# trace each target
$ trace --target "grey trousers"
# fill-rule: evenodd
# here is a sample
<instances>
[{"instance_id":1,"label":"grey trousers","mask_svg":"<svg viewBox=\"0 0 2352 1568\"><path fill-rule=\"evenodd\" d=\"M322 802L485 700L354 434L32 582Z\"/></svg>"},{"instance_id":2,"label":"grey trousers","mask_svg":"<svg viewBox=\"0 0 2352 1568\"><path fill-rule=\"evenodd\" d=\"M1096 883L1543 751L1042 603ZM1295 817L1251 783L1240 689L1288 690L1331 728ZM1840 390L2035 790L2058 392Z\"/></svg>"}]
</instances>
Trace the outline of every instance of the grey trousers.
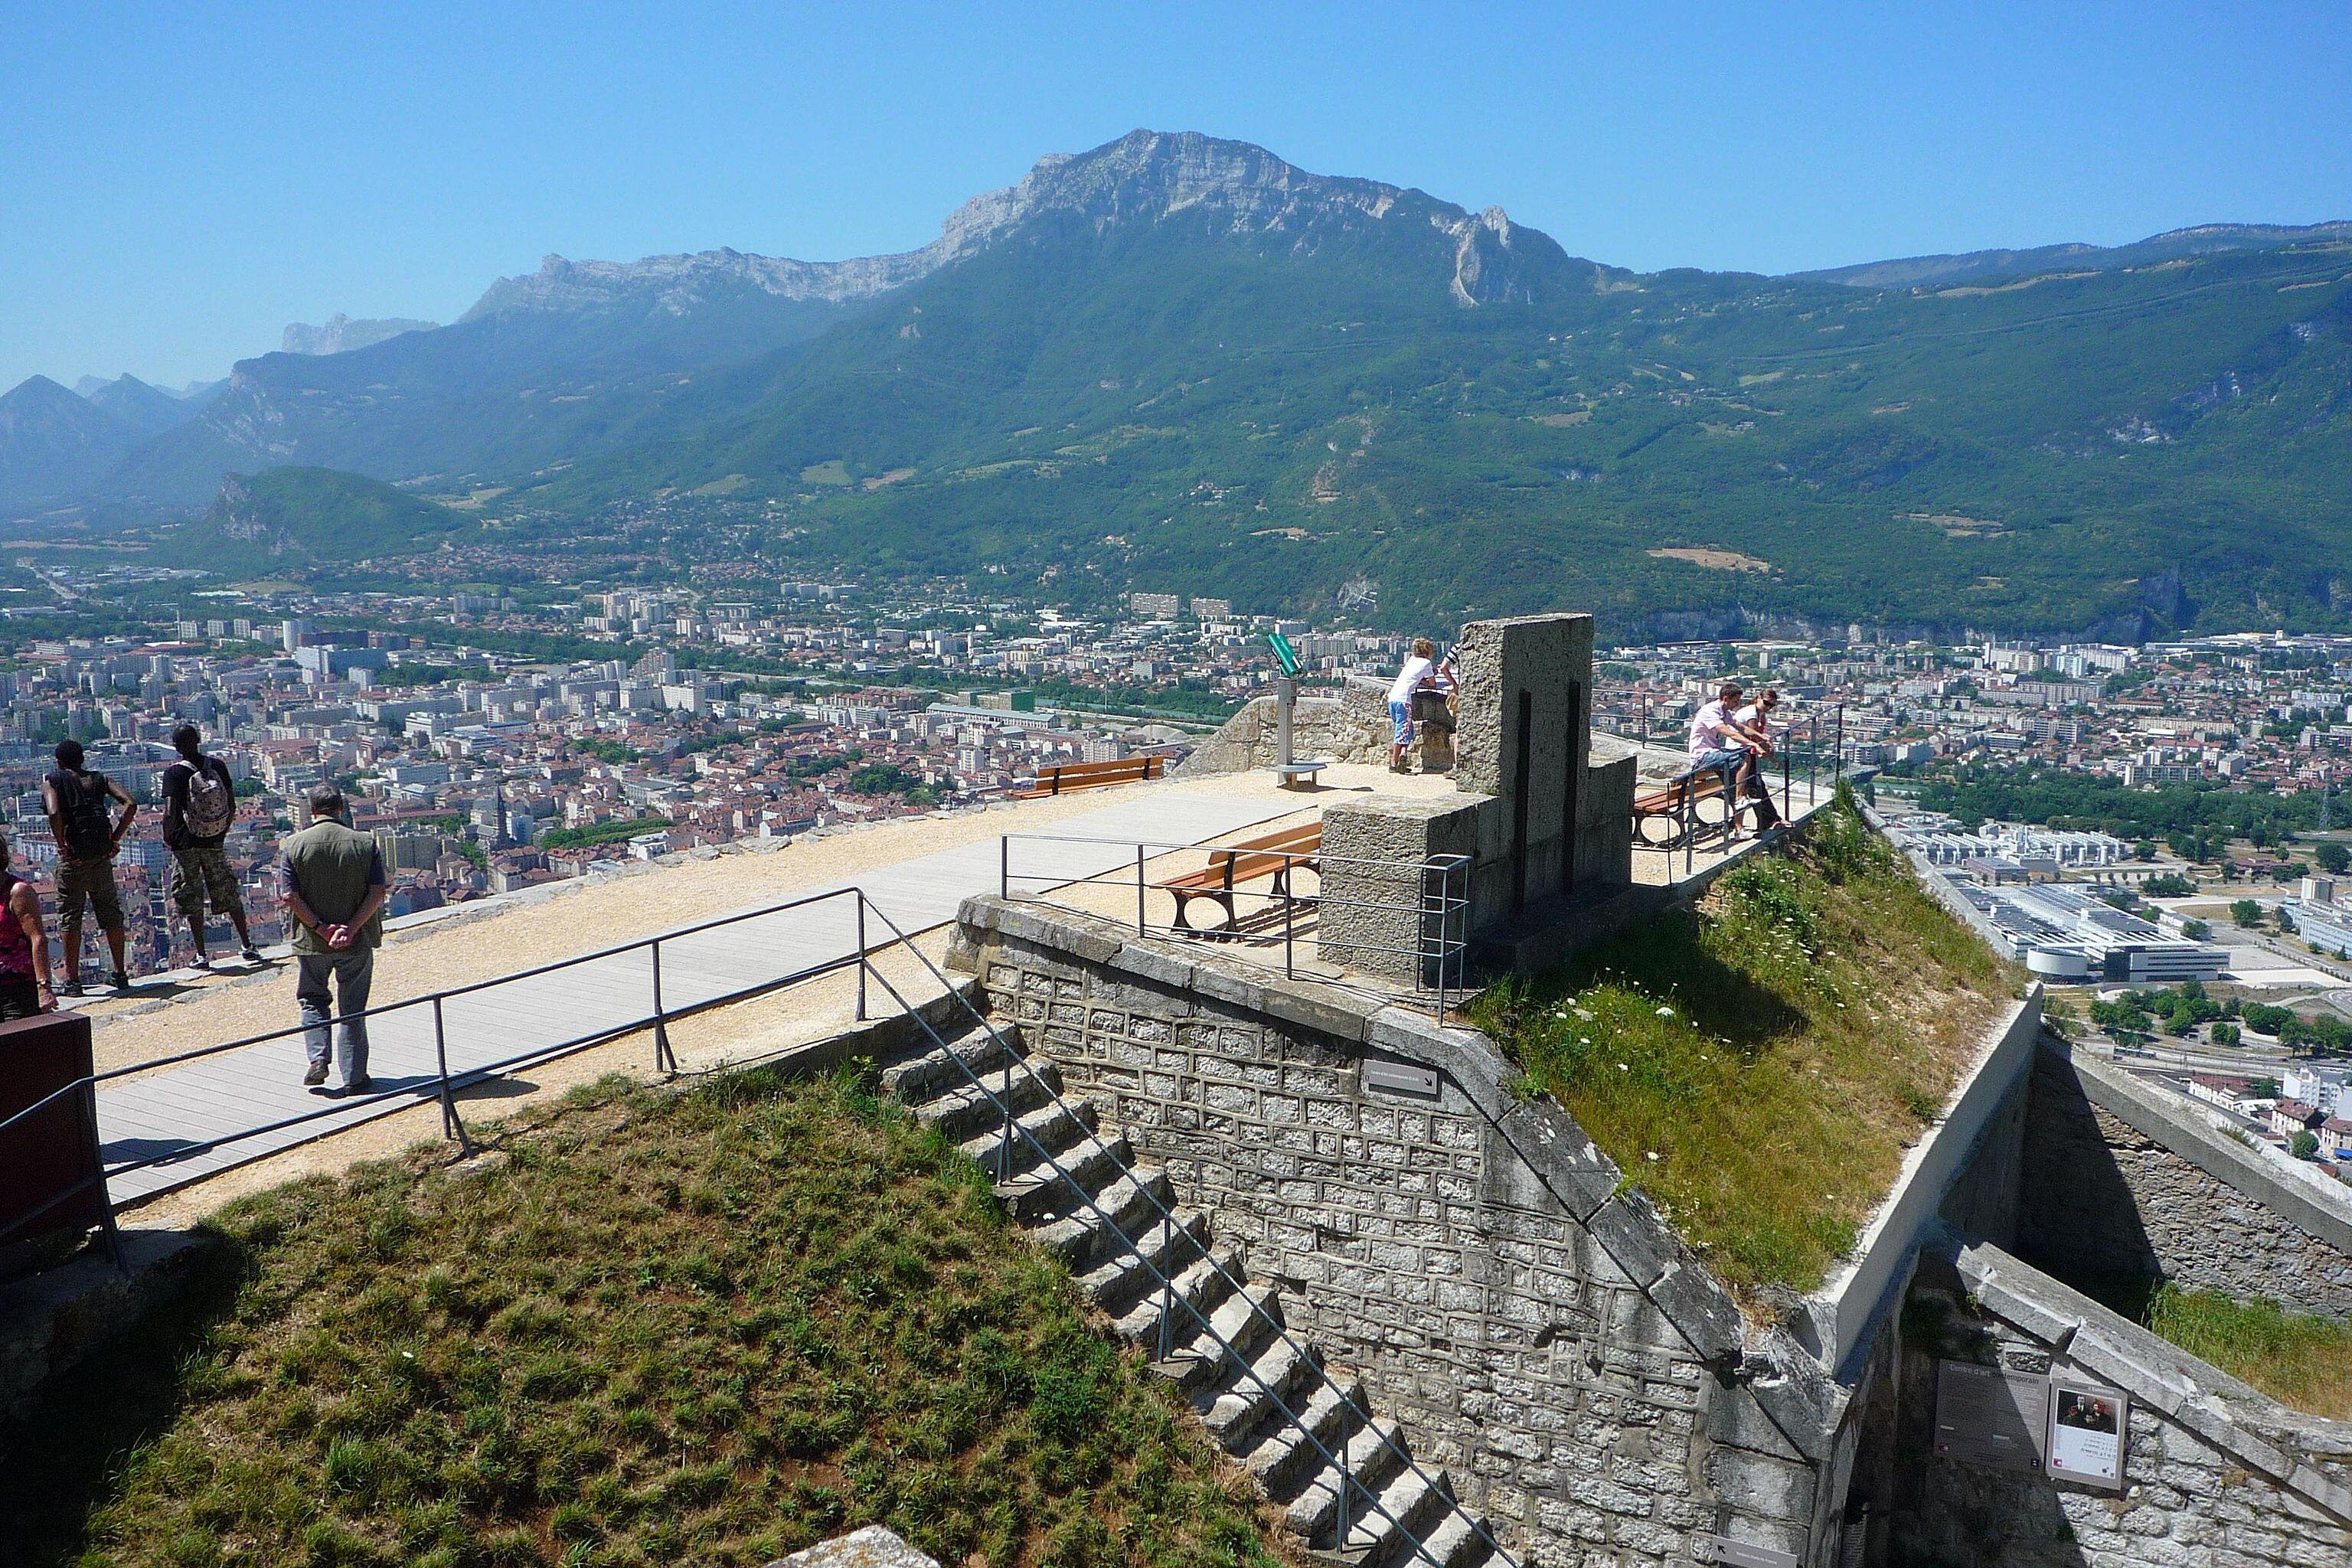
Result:
<instances>
[{"instance_id":1,"label":"grey trousers","mask_svg":"<svg viewBox=\"0 0 2352 1568\"><path fill-rule=\"evenodd\" d=\"M329 1063L331 1021L338 1016L363 1011L367 1007L373 975L373 949L362 943L343 952L322 954L299 953L297 1001L306 1029L305 1037L309 1063L319 1068ZM351 1018L340 1025L340 1068L345 1085L368 1076L368 1037L365 1018ZM334 1005L330 1005L330 977L334 982Z\"/></svg>"}]
</instances>

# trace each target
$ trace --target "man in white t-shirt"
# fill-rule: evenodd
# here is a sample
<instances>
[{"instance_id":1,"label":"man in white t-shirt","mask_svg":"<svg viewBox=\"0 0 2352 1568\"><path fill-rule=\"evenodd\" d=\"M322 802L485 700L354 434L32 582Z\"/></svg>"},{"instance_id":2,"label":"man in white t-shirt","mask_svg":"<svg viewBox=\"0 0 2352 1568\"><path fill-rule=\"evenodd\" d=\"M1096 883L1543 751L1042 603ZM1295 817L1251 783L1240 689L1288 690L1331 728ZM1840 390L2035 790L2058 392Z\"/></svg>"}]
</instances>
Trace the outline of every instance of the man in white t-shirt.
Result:
<instances>
[{"instance_id":1,"label":"man in white t-shirt","mask_svg":"<svg viewBox=\"0 0 2352 1568\"><path fill-rule=\"evenodd\" d=\"M1392 723L1391 772L1409 773L1406 756L1412 736L1411 707L1414 692L1425 686L1434 686L1435 647L1431 639L1415 638L1410 654L1388 693L1388 703Z\"/></svg>"},{"instance_id":2,"label":"man in white t-shirt","mask_svg":"<svg viewBox=\"0 0 2352 1568\"><path fill-rule=\"evenodd\" d=\"M1726 796L1736 799L1743 779L1753 776L1754 748L1769 744L1745 729L1736 715L1741 705L1742 689L1735 682L1727 682L1719 688L1716 698L1700 707L1691 721L1688 746L1690 775L1712 771L1719 774Z\"/></svg>"}]
</instances>

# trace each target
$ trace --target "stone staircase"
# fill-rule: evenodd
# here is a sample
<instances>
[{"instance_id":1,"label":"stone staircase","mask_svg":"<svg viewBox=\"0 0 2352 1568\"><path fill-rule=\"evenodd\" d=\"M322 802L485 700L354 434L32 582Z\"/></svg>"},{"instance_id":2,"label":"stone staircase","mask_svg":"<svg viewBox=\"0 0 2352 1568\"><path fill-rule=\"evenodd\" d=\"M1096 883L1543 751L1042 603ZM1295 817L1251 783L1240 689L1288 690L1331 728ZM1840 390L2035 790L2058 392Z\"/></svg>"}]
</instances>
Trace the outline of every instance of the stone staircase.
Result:
<instances>
[{"instance_id":1,"label":"stone staircase","mask_svg":"<svg viewBox=\"0 0 2352 1568\"><path fill-rule=\"evenodd\" d=\"M1481 1521L1456 1501L1447 1473L1408 1463L1409 1447L1393 1423L1373 1418L1361 1384L1284 1332L1284 1292L1249 1280L1240 1248L1216 1240L1205 1214L1178 1205L1165 1173L1138 1165L1125 1136L1100 1136L1094 1105L1063 1094L1056 1067L1022 1056L1013 1036L975 1026L940 1047L930 1040L882 1071L884 1088L954 1141L990 1175L999 1196L1035 1241L1060 1258L1127 1341L1154 1358L1153 1371L1181 1388L1209 1433L1250 1472L1302 1547L1355 1568L1513 1568ZM1340 1471L1325 1454L1340 1457L1355 1481L1340 1536ZM1164 1276L1192 1308L1168 1307ZM1017 1129L1008 1138L1000 1102L1010 1106ZM1069 1174L1066 1181L1041 1158L1039 1145ZM1202 1331L1196 1311L1214 1327L1216 1338Z\"/></svg>"}]
</instances>

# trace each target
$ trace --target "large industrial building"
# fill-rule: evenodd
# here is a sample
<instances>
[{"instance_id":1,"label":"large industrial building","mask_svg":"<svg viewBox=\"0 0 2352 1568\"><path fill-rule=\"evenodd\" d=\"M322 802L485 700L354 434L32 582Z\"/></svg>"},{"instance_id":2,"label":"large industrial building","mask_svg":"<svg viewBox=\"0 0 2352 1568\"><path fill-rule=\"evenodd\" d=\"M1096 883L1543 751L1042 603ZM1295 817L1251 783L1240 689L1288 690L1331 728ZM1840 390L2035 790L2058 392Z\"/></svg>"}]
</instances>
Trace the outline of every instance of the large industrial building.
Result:
<instances>
[{"instance_id":1,"label":"large industrial building","mask_svg":"<svg viewBox=\"0 0 2352 1568\"><path fill-rule=\"evenodd\" d=\"M2168 935L2156 925L2099 900L2080 888L2055 884L2021 887L1966 887L1962 890L2010 942L2013 955L2038 976L2060 983L2101 981L2162 985L2219 977L2228 966L2228 952L2218 945Z\"/></svg>"}]
</instances>

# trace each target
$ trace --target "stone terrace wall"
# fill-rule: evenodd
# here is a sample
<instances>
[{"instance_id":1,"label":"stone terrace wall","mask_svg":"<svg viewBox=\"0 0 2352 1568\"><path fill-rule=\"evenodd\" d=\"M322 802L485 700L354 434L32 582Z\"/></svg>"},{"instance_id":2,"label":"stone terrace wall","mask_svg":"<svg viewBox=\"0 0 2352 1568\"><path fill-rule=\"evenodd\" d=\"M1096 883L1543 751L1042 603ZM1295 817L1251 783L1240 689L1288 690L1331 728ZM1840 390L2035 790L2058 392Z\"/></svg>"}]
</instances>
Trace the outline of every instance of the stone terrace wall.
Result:
<instances>
[{"instance_id":1,"label":"stone terrace wall","mask_svg":"<svg viewBox=\"0 0 2352 1568\"><path fill-rule=\"evenodd\" d=\"M2317 1420L2287 1410L1995 1247L1980 1244L1947 1252L1937 1280L1924 1265L1905 1324L1906 1336L1936 1321L1940 1344L1906 1346L1897 1459L1900 1500L1892 1519L1893 1561L1923 1568L2078 1568L2151 1564L2175 1568L2333 1568L2352 1560L2352 1425ZM1935 1456L1932 1433L1936 1370L1930 1348L2034 1374L2057 1368L2129 1393L2133 1401L2121 1494L2056 1483L2032 1473L1988 1470Z\"/></svg>"},{"instance_id":2,"label":"stone terrace wall","mask_svg":"<svg viewBox=\"0 0 2352 1568\"><path fill-rule=\"evenodd\" d=\"M2276 1299L2300 1310L2352 1317L2352 1198L2302 1191L2261 1152L2237 1144L2206 1124L2201 1115L2103 1063L2047 1044L2036 1061L2024 1144L2025 1164L2015 1249L2022 1258L2084 1289L2156 1275L2187 1287Z\"/></svg>"},{"instance_id":3,"label":"stone terrace wall","mask_svg":"<svg viewBox=\"0 0 2352 1568\"><path fill-rule=\"evenodd\" d=\"M1387 760L1391 731L1384 682L1351 679L1339 696L1301 694L1293 710L1293 752L1299 760L1374 764ZM1202 743L1174 771L1179 777L1204 776L1272 767L1278 759L1276 705L1273 696L1254 698Z\"/></svg>"},{"instance_id":4,"label":"stone terrace wall","mask_svg":"<svg viewBox=\"0 0 2352 1568\"><path fill-rule=\"evenodd\" d=\"M1173 1181L1183 1201L1207 1209L1220 1236L1244 1243L1251 1272L1283 1286L1302 1335L1364 1376L1377 1410L1401 1421L1419 1454L1447 1467L1526 1562L1682 1563L1714 1532L1829 1564L1838 1551L1830 1454L1844 1396L1786 1332L1753 1331L1715 1281L1556 1104L1511 1099L1506 1064L1486 1037L1339 992L1286 984L1252 966L1125 933L1109 921L986 898L966 900L951 961L981 975L992 1009ZM1430 1094L1383 1089L1365 1072L1369 1063L1436 1070Z\"/></svg>"}]
</instances>

